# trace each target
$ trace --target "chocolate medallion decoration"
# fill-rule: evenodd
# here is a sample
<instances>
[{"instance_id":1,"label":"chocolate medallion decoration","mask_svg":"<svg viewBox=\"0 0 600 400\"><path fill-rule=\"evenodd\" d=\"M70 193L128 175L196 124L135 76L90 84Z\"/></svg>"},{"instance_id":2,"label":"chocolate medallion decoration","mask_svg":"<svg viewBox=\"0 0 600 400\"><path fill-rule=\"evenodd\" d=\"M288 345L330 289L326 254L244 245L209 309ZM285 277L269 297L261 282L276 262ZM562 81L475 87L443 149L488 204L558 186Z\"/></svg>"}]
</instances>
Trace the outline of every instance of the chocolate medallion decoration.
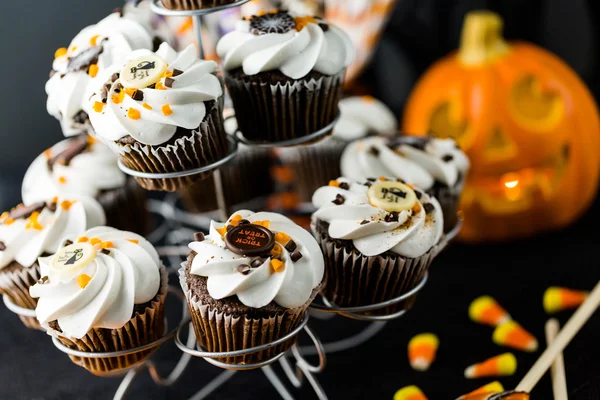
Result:
<instances>
[{"instance_id":1,"label":"chocolate medallion decoration","mask_svg":"<svg viewBox=\"0 0 600 400\"><path fill-rule=\"evenodd\" d=\"M374 206L383 209L388 212L399 212L409 210L417 203L417 197L414 191L408 186L396 181L377 181L370 186L368 193L369 202Z\"/></svg>"},{"instance_id":2,"label":"chocolate medallion decoration","mask_svg":"<svg viewBox=\"0 0 600 400\"><path fill-rule=\"evenodd\" d=\"M245 225L239 225L228 231L225 237L225 241L227 248L235 254L249 256L257 256L269 253L273 248L275 244L275 236L270 230L261 226L252 224Z\"/></svg>"},{"instance_id":3,"label":"chocolate medallion decoration","mask_svg":"<svg viewBox=\"0 0 600 400\"><path fill-rule=\"evenodd\" d=\"M168 66L165 60L154 54L148 54L127 63L120 74L120 81L123 87L133 89L143 89L159 81L162 77Z\"/></svg>"},{"instance_id":4,"label":"chocolate medallion decoration","mask_svg":"<svg viewBox=\"0 0 600 400\"><path fill-rule=\"evenodd\" d=\"M54 256L50 265L52 273L57 274L67 274L79 271L83 268L96 257L96 249L91 244L84 242L69 245L59 250Z\"/></svg>"}]
</instances>

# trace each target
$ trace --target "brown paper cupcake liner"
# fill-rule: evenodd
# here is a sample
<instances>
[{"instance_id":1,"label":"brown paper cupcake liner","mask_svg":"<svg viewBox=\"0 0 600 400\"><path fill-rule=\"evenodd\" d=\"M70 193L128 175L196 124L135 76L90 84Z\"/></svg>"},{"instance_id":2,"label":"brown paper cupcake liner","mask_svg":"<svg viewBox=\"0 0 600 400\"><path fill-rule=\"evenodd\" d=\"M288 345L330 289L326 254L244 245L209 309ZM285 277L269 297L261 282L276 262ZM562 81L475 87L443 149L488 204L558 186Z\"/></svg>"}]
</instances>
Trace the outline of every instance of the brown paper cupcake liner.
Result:
<instances>
[{"instance_id":1,"label":"brown paper cupcake liner","mask_svg":"<svg viewBox=\"0 0 600 400\"><path fill-rule=\"evenodd\" d=\"M247 147L243 145L239 145L238 153L234 159L220 169L223 186L224 196L229 206L241 204L257 198L266 197L272 193L274 186L269 174L272 163L272 159L267 149ZM206 179L191 185L183 187L178 193L182 199L184 205L189 211L197 213L212 211L218 208L215 193L215 182L211 175Z\"/></svg>"},{"instance_id":2,"label":"brown paper cupcake liner","mask_svg":"<svg viewBox=\"0 0 600 400\"><path fill-rule=\"evenodd\" d=\"M210 164L225 157L228 152L228 141L223 125L222 113L223 107L223 98L213 103L203 122L199 126L198 130L192 131L188 134L175 140L170 144L155 146L144 145L138 142L132 145L124 145L113 141L112 146L119 154L123 163L127 167L136 171L155 173L167 173L184 171ZM187 177L161 179L135 178L138 183L146 190L155 190L172 192L184 186L209 177L212 171Z\"/></svg>"},{"instance_id":3,"label":"brown paper cupcake liner","mask_svg":"<svg viewBox=\"0 0 600 400\"><path fill-rule=\"evenodd\" d=\"M334 120L338 112L338 104L343 85L345 70L337 74L330 76L320 75L308 75L313 77L302 80L274 84L269 81L267 75L263 75L237 77L241 72L225 73L225 80L234 108L239 128L246 139L253 141L275 142L289 140L309 135L325 127Z\"/></svg>"},{"instance_id":4,"label":"brown paper cupcake liner","mask_svg":"<svg viewBox=\"0 0 600 400\"><path fill-rule=\"evenodd\" d=\"M431 189L427 191L428 194L433 196L437 199L441 206L444 219L444 233L447 233L453 229L458 222L458 209L460 197L464 184L464 183L461 179L455 186L451 187L442 186L437 184Z\"/></svg>"},{"instance_id":5,"label":"brown paper cupcake liner","mask_svg":"<svg viewBox=\"0 0 600 400\"><path fill-rule=\"evenodd\" d=\"M128 177L125 186L100 193L97 197L105 212L107 225L117 229L134 232L144 236L150 232L150 215L147 209L146 202L146 191L139 186L133 178Z\"/></svg>"},{"instance_id":6,"label":"brown paper cupcake liner","mask_svg":"<svg viewBox=\"0 0 600 400\"><path fill-rule=\"evenodd\" d=\"M179 270L181 286L186 297L197 341L202 348L210 352L226 352L247 349L272 342L283 337L295 329L302 321L309 306L318 292L319 288L315 289L306 303L300 307L286 310L283 314L278 314L268 318L253 319L242 316L238 317L215 309L208 305L202 304L199 298L193 295L186 281L185 265ZM250 354L235 357L217 358L218 361L229 364L250 364L262 362L288 350L296 342L296 336L278 345L265 350Z\"/></svg>"},{"instance_id":7,"label":"brown paper cupcake liner","mask_svg":"<svg viewBox=\"0 0 600 400\"><path fill-rule=\"evenodd\" d=\"M328 184L330 180L336 179L341 176L340 161L343 151L347 144L347 142L331 137L318 143L307 146L301 146L286 148L281 148L277 150L278 155L283 164L289 166L292 170L294 174L293 186L299 197L301 202L307 202L311 201L313 193L320 187Z\"/></svg>"},{"instance_id":8,"label":"brown paper cupcake liner","mask_svg":"<svg viewBox=\"0 0 600 400\"><path fill-rule=\"evenodd\" d=\"M407 293L418 285L424 277L434 257L438 254L441 243L435 246L422 256L417 258L407 258L388 252L378 256L369 257L362 254L352 246L331 238L325 231L312 225L312 229L323 252L325 259L325 270L324 287L321 292L326 298L341 307L350 307L371 305L391 300ZM407 299L401 302L385 308L364 313L368 315L386 315L411 308L416 299L416 293Z\"/></svg>"},{"instance_id":9,"label":"brown paper cupcake liner","mask_svg":"<svg viewBox=\"0 0 600 400\"><path fill-rule=\"evenodd\" d=\"M159 339L163 336L165 327L164 306L168 288L167 281L168 277L165 269L162 265L160 270L161 278L161 286L157 295L146 307L142 313L137 312L124 326L118 329L92 328L82 339L68 338L51 322L49 326L45 327L50 335L57 337L63 345L75 350L92 353L97 352L112 352L132 349L150 343ZM100 358L86 358L68 355L70 359L76 364L97 375L103 375L132 367L148 359L159 347L123 356Z\"/></svg>"},{"instance_id":10,"label":"brown paper cupcake liner","mask_svg":"<svg viewBox=\"0 0 600 400\"><path fill-rule=\"evenodd\" d=\"M30 267L23 267L15 261L0 271L0 294L7 295L14 304L20 307L32 310L35 310L38 301L30 296L29 289L32 286L41 278L39 265L35 263ZM25 326L32 329L43 330L36 318L18 315Z\"/></svg>"},{"instance_id":11,"label":"brown paper cupcake liner","mask_svg":"<svg viewBox=\"0 0 600 400\"><path fill-rule=\"evenodd\" d=\"M212 8L220 6L234 3L240 0L161 0L161 1L165 8L169 9L178 10L197 10L207 8Z\"/></svg>"}]
</instances>

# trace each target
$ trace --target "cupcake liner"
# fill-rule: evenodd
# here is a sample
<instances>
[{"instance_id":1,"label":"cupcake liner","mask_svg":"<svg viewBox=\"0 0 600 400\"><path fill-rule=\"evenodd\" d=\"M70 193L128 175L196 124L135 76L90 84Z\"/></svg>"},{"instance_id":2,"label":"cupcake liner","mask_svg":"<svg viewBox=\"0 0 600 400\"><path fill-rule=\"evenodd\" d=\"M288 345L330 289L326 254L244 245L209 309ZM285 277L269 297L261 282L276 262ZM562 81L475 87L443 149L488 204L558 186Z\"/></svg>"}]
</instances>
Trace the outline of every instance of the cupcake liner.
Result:
<instances>
[{"instance_id":1,"label":"cupcake liner","mask_svg":"<svg viewBox=\"0 0 600 400\"><path fill-rule=\"evenodd\" d=\"M272 159L267 149L257 148L252 148L241 145L234 160L224 166L220 170L223 186L224 196L229 206L237 205L262 197L266 197L273 192L273 183L269 176ZM189 186L184 187L178 192L185 206L189 211L197 213L216 210L218 207L215 194L215 180L211 177Z\"/></svg>"},{"instance_id":2,"label":"cupcake liner","mask_svg":"<svg viewBox=\"0 0 600 400\"><path fill-rule=\"evenodd\" d=\"M14 304L20 307L32 310L35 310L38 301L30 296L29 292L29 288L35 284L41 278L39 265L36 263L29 267L24 267L15 262L0 271L0 294L7 295ZM36 318L18 315L25 326L32 329L43 330Z\"/></svg>"},{"instance_id":3,"label":"cupcake liner","mask_svg":"<svg viewBox=\"0 0 600 400\"><path fill-rule=\"evenodd\" d=\"M106 216L107 225L117 229L134 232L143 236L150 232L150 217L146 205L146 191L139 186L134 179L128 177L125 186L100 193L97 197L105 212Z\"/></svg>"},{"instance_id":4,"label":"cupcake liner","mask_svg":"<svg viewBox=\"0 0 600 400\"><path fill-rule=\"evenodd\" d=\"M345 69L339 73L331 76L321 75L315 78L275 84L261 80L263 74L238 78L230 74L225 73L225 80L234 108L239 127L245 138L252 141L275 142L289 140L309 135L321 129L331 123L335 118L338 112L338 104L343 85Z\"/></svg>"},{"instance_id":5,"label":"cupcake liner","mask_svg":"<svg viewBox=\"0 0 600 400\"><path fill-rule=\"evenodd\" d=\"M368 257L362 254L352 246L331 238L328 234L313 225L312 229L323 252L325 259L325 270L324 287L321 293L329 300L341 307L350 307L371 305L394 299L408 292L417 286L423 279L432 261L443 246L443 240L419 258L407 258L387 252L381 255ZM411 308L416 299L416 294L403 301L382 309L364 313L366 315L386 315Z\"/></svg>"},{"instance_id":6,"label":"cupcake liner","mask_svg":"<svg viewBox=\"0 0 600 400\"><path fill-rule=\"evenodd\" d=\"M221 97L211 108L197 130L175 140L170 144L155 146L150 146L137 142L132 145L124 145L114 142L111 147L117 151L124 165L129 168L138 171L154 173L167 173L184 171L210 164L225 157L228 152L228 143L222 120L223 101ZM160 179L135 178L139 185L148 190L173 191L195 182L209 177L212 171L187 177Z\"/></svg>"},{"instance_id":7,"label":"cupcake liner","mask_svg":"<svg viewBox=\"0 0 600 400\"><path fill-rule=\"evenodd\" d=\"M464 184L463 179L451 187L436 185L426 192L437 199L441 206L444 219L444 233L447 233L453 229L458 222L458 209L460 197Z\"/></svg>"},{"instance_id":8,"label":"cupcake liner","mask_svg":"<svg viewBox=\"0 0 600 400\"><path fill-rule=\"evenodd\" d=\"M161 286L157 295L146 308L143 313L137 313L122 327L117 329L93 328L81 339L70 338L50 326L45 326L49 335L56 337L64 345L75 350L92 353L97 352L112 352L132 349L155 341L163 336L165 327L164 306L168 288L167 282L168 278L165 267L161 265L160 271L161 277ZM101 375L129 368L148 359L158 347L140 352L123 356L100 358L85 358L69 355L70 359L76 364L97 375Z\"/></svg>"},{"instance_id":9,"label":"cupcake liner","mask_svg":"<svg viewBox=\"0 0 600 400\"><path fill-rule=\"evenodd\" d=\"M311 201L313 193L320 187L327 184L331 180L341 177L340 162L343 151L347 144L347 142L332 137L311 145L277 149L277 153L283 164L287 165L291 168L294 174L293 186L299 197L301 202L307 202Z\"/></svg>"},{"instance_id":10,"label":"cupcake liner","mask_svg":"<svg viewBox=\"0 0 600 400\"><path fill-rule=\"evenodd\" d=\"M309 306L318 292L318 288L314 290L307 302L300 307L286 310L283 314L274 315L269 318L254 319L243 316L238 316L217 310L208 305L202 304L200 300L193 295L186 281L185 272L186 264L179 271L181 286L186 297L197 341L202 348L210 352L226 352L246 349L261 345L270 343L286 335L296 328L302 321ZM277 346L255 353L235 357L217 358L216 360L229 364L251 364L261 362L288 350L296 342L296 336Z\"/></svg>"},{"instance_id":11,"label":"cupcake liner","mask_svg":"<svg viewBox=\"0 0 600 400\"><path fill-rule=\"evenodd\" d=\"M197 10L207 8L211 8L229 4L234 3L240 0L160 0L165 8L175 10Z\"/></svg>"}]
</instances>

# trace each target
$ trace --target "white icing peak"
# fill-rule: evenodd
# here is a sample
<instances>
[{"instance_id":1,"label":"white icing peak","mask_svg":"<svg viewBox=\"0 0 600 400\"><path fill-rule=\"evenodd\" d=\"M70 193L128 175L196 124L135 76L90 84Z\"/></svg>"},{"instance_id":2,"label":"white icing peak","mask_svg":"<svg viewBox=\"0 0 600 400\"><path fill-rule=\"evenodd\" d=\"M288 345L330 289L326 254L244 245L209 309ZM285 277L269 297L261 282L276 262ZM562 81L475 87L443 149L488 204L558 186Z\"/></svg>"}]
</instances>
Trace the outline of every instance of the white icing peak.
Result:
<instances>
[{"instance_id":1,"label":"white icing peak","mask_svg":"<svg viewBox=\"0 0 600 400\"><path fill-rule=\"evenodd\" d=\"M441 208L437 200L418 189L414 191L418 193L416 206L409 210L399 212L396 220L390 220L388 211L371 204L368 194L369 186L363 183L358 183L341 177L337 181L342 187L332 185L319 188L314 194L312 201L317 210L312 217L314 230L318 221L323 221L329 223L328 235L336 239L352 240L356 249L366 256L374 256L382 254L388 251L410 258L420 257L427 252L440 241L443 231L443 216ZM338 205L333 202L339 196L343 197L343 203Z\"/></svg>"},{"instance_id":2,"label":"white icing peak","mask_svg":"<svg viewBox=\"0 0 600 400\"><path fill-rule=\"evenodd\" d=\"M372 137L350 143L345 149L341 159L341 171L343 176L353 180L360 181L370 177L377 177L381 176L399 178L424 190L429 190L436 181L453 188L458 182L460 177L464 179L469 168L469 161L467 157L456 145L452 139L429 139L423 148L416 147L411 144L424 139L402 138L395 139L393 149L388 146L389 138L379 137Z\"/></svg>"},{"instance_id":3,"label":"white icing peak","mask_svg":"<svg viewBox=\"0 0 600 400\"><path fill-rule=\"evenodd\" d=\"M87 102L86 89L94 76L114 63L120 63L131 51L139 49L152 49L153 43L150 21L146 24L142 24L138 14L130 14L126 12L122 18L119 13L113 13L94 25L88 26L75 36L64 54L59 53L53 63L54 74L46 84L47 102L47 109L49 113L60 121L64 135L69 136L91 132L91 127L86 123L77 122L73 119L81 110L87 111L85 104ZM69 61L91 51L96 46L101 47L101 52L97 57L97 63L88 71L87 66L83 70L69 71Z\"/></svg>"},{"instance_id":4,"label":"white icing peak","mask_svg":"<svg viewBox=\"0 0 600 400\"><path fill-rule=\"evenodd\" d=\"M33 214L29 217L12 219L6 214L0 221L0 240L3 244L4 250L0 252L0 271L14 261L25 267L31 267L42 254L56 252L63 240L72 235L80 234L90 228L105 224L105 214L100 204L94 198L82 196L76 199L70 198L70 200L63 198L57 199L55 212L46 206L40 211Z\"/></svg>"},{"instance_id":5,"label":"white icing peak","mask_svg":"<svg viewBox=\"0 0 600 400\"><path fill-rule=\"evenodd\" d=\"M343 99L339 102L341 117L334 129L333 136L343 140L350 141L366 137L372 133L388 136L396 135L398 131L398 126L396 117L387 106L375 98L368 96L356 96Z\"/></svg>"},{"instance_id":6,"label":"white icing peak","mask_svg":"<svg viewBox=\"0 0 600 400\"><path fill-rule=\"evenodd\" d=\"M308 301L312 292L321 282L324 272L324 262L322 254L316 241L311 235L288 218L278 214L265 212L254 213L247 210L237 211L225 224L211 222L210 233L203 242L193 242L188 246L197 253L192 263L190 273L207 277L207 286L210 295L216 300L236 295L241 302L248 307L259 308L265 306L273 301L283 307L288 308L300 307ZM225 227L233 221L239 220L240 217L250 222L269 221L269 228L273 233L282 232L289 236L295 243L302 257L294 262L284 244L276 235L276 245L282 248L281 260L283 267L277 271L272 268L270 256L256 268L249 267L256 257L247 257L236 254L227 248L224 238L218 230L224 231ZM237 269L242 265L247 266L248 273L244 274Z\"/></svg>"},{"instance_id":7,"label":"white icing peak","mask_svg":"<svg viewBox=\"0 0 600 400\"><path fill-rule=\"evenodd\" d=\"M223 93L221 83L216 76L217 64L212 61L204 61L197 58L195 45L191 45L178 53L164 42L155 54L145 49L131 53L125 61L106 70L95 82L94 93L91 97L88 106L92 109L89 113L91 121L97 135L108 141L116 141L128 135L145 145L159 145L171 140L178 127L192 130L198 128L206 116L206 108L204 102L218 99ZM102 106L102 89L113 73L119 72L128 62L144 56L156 55L168 63L167 72L172 73L176 70L180 71L181 75L163 76L153 89L147 87L140 89L143 93L143 100L136 100L120 87L120 79L116 80L108 91L107 103ZM167 78L173 81L167 84Z\"/></svg>"},{"instance_id":8,"label":"white icing peak","mask_svg":"<svg viewBox=\"0 0 600 400\"><path fill-rule=\"evenodd\" d=\"M62 141L47 150L36 158L26 172L22 185L22 197L24 205L29 205L56 196L84 196L97 197L101 191L123 187L126 183L126 175L117 167L117 157L104 143L91 141L86 150L75 156L66 166L56 162L50 170L48 161L67 149L72 141L82 139L76 138Z\"/></svg>"},{"instance_id":9,"label":"white icing peak","mask_svg":"<svg viewBox=\"0 0 600 400\"><path fill-rule=\"evenodd\" d=\"M81 338L92 328L118 329L131 319L134 309L134 304L141 304L151 301L156 295L160 287L160 259L154 247L142 237L136 234L102 226L81 233L69 238L76 244L81 237L94 247L96 251L88 262L79 269L60 274L53 266L54 257L40 258L41 275L49 277L46 282L37 284L30 288L30 294L35 298L39 298L36 310L37 317L42 325L47 327L49 322L57 320L64 335L71 338ZM102 252L101 248L107 248L108 252Z\"/></svg>"},{"instance_id":10,"label":"white icing peak","mask_svg":"<svg viewBox=\"0 0 600 400\"><path fill-rule=\"evenodd\" d=\"M355 50L348 36L341 30L330 25L325 30L319 26L319 21L307 17L296 17L290 13L280 12L286 19L295 18L297 26L284 33L268 33L258 35L252 32L252 23L268 16L253 17L249 20L238 21L235 30L225 35L219 42L217 46L217 53L223 61L223 69L227 71L242 67L245 75L252 75L271 70L279 70L285 75L293 79L299 79L307 75L313 70L326 75L335 75L354 62ZM265 21L265 27L275 24L273 28L285 31L273 21ZM297 25L297 21L308 18L306 25L302 26Z\"/></svg>"}]
</instances>

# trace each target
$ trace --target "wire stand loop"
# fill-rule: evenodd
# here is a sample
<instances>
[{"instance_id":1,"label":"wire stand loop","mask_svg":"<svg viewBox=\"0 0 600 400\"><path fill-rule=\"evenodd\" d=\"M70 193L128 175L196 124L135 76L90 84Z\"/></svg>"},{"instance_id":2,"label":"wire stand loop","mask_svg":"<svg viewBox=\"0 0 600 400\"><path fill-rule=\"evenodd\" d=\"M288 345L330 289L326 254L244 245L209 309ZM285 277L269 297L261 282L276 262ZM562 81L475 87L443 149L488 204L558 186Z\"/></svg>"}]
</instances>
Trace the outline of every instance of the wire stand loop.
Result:
<instances>
[{"instance_id":1,"label":"wire stand loop","mask_svg":"<svg viewBox=\"0 0 600 400\"><path fill-rule=\"evenodd\" d=\"M152 0L150 7L153 12L160 15L167 16L179 17L192 16L202 16L232 8L240 7L251 0L240 0L232 3L214 7L210 8L206 8L195 10L173 10L165 8L162 4L160 0Z\"/></svg>"},{"instance_id":2,"label":"wire stand loop","mask_svg":"<svg viewBox=\"0 0 600 400\"><path fill-rule=\"evenodd\" d=\"M30 309L21 307L12 302L12 301L7 295L3 295L3 301L6 307L12 312L20 316L25 317L36 318L36 313L34 309Z\"/></svg>"}]
</instances>

